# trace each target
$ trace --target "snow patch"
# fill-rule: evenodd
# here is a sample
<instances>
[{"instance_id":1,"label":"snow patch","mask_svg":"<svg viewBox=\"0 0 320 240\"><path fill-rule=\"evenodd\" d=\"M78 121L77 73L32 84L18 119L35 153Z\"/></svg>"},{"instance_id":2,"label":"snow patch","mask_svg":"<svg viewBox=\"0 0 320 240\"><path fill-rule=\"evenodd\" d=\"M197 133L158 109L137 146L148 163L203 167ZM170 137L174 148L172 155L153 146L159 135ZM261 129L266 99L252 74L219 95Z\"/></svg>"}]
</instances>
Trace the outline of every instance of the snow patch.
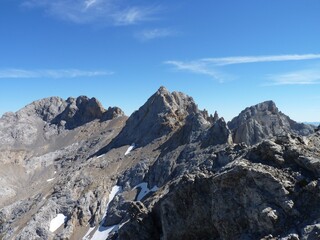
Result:
<instances>
[{"instance_id":1,"label":"snow patch","mask_svg":"<svg viewBox=\"0 0 320 240\"><path fill-rule=\"evenodd\" d=\"M52 179L48 179L45 181L49 182L53 181L55 178L50 178Z\"/></svg>"},{"instance_id":2,"label":"snow patch","mask_svg":"<svg viewBox=\"0 0 320 240\"><path fill-rule=\"evenodd\" d=\"M95 228L96 227L91 227L83 238L83 240L90 240L90 234Z\"/></svg>"},{"instance_id":3,"label":"snow patch","mask_svg":"<svg viewBox=\"0 0 320 240\"><path fill-rule=\"evenodd\" d=\"M134 189L138 188L139 186L141 189L137 197L136 196L136 201L141 201L141 199L143 199L147 194L151 192L155 192L159 189L156 185L151 189L148 188L148 184L145 182L143 182L139 184L134 187Z\"/></svg>"},{"instance_id":4,"label":"snow patch","mask_svg":"<svg viewBox=\"0 0 320 240\"><path fill-rule=\"evenodd\" d=\"M59 213L55 218L51 220L50 225L50 229L49 227L50 232L54 232L63 224L64 224L67 218L64 214Z\"/></svg>"},{"instance_id":5,"label":"snow patch","mask_svg":"<svg viewBox=\"0 0 320 240\"><path fill-rule=\"evenodd\" d=\"M130 147L128 147L128 148L124 155L128 155L134 148L135 147L135 143L132 143Z\"/></svg>"},{"instance_id":6,"label":"snow patch","mask_svg":"<svg viewBox=\"0 0 320 240\"><path fill-rule=\"evenodd\" d=\"M99 227L92 237L91 240L103 240L108 238L110 233L111 233L118 230L118 225L111 226L105 227L101 225ZM83 238L83 240L85 240L89 239L88 237L87 238ZM90 234L89 232L88 236L89 234ZM90 229L89 230L90 232Z\"/></svg>"},{"instance_id":7,"label":"snow patch","mask_svg":"<svg viewBox=\"0 0 320 240\"><path fill-rule=\"evenodd\" d=\"M119 225L116 225L104 227L102 224L105 220L107 214L108 208L108 207L110 203L116 195L117 193L122 191L122 189L121 187L116 185L116 186L113 187L109 195L109 199L106 207L106 211L99 227L94 234L91 239L92 240L98 240L107 239L110 233L118 230L119 229ZM83 238L83 240L89 240L90 238L90 233L93 231L94 227L92 229L91 227Z\"/></svg>"}]
</instances>

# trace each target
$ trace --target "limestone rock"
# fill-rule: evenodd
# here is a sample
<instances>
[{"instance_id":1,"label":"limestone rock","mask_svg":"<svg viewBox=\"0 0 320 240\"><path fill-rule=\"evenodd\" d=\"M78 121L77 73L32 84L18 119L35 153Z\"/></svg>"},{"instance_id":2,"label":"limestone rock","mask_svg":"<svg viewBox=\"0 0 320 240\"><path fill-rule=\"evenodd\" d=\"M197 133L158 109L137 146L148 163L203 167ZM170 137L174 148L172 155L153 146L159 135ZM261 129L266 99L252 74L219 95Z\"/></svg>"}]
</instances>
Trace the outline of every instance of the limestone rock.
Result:
<instances>
[{"instance_id":1,"label":"limestone rock","mask_svg":"<svg viewBox=\"0 0 320 240\"><path fill-rule=\"evenodd\" d=\"M155 139L163 136L180 127L184 124L185 119L189 114L198 112L199 110L191 97L179 92L170 93L166 88L160 87L158 91L148 99L146 103L131 115L127 121L126 125L114 142L113 146L130 145L133 143L143 146L149 143Z\"/></svg>"},{"instance_id":2,"label":"limestone rock","mask_svg":"<svg viewBox=\"0 0 320 240\"><path fill-rule=\"evenodd\" d=\"M120 108L116 107L109 107L103 114L101 120L104 121L113 119L118 117L123 116L125 115L123 111Z\"/></svg>"},{"instance_id":3,"label":"limestone rock","mask_svg":"<svg viewBox=\"0 0 320 240\"><path fill-rule=\"evenodd\" d=\"M89 98L85 96L81 96L77 98L68 98L66 101L67 105L62 113L61 113L50 122L54 124L58 124L62 121L65 121L65 128L72 129L85 124L96 119L101 119L106 110L102 106L98 100L94 98Z\"/></svg>"},{"instance_id":4,"label":"limestone rock","mask_svg":"<svg viewBox=\"0 0 320 240\"><path fill-rule=\"evenodd\" d=\"M249 145L252 145L262 141L263 140L275 136L284 135L288 133L294 133L302 135L307 135L313 133L313 129L311 126L293 121L287 116L280 112L273 101L267 101L247 108L241 112L238 116L231 120L228 124L229 127L233 133L233 142L238 143L243 142Z\"/></svg>"}]
</instances>

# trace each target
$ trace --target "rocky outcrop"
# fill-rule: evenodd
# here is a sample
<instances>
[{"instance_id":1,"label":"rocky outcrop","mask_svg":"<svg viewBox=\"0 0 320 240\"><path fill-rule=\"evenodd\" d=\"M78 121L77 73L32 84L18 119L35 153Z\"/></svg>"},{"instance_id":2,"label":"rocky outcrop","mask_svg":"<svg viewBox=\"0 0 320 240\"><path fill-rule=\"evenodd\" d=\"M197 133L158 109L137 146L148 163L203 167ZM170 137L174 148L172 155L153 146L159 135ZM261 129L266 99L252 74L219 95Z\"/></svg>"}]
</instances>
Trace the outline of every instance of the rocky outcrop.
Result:
<instances>
[{"instance_id":1,"label":"rocky outcrop","mask_svg":"<svg viewBox=\"0 0 320 240\"><path fill-rule=\"evenodd\" d=\"M202 142L202 147L206 147L219 144L223 144L228 143L226 144L231 144L233 143L231 131L229 129L226 122L225 122L223 118L220 118L215 121L211 127L207 132L205 137Z\"/></svg>"},{"instance_id":2,"label":"rocky outcrop","mask_svg":"<svg viewBox=\"0 0 320 240\"><path fill-rule=\"evenodd\" d=\"M66 105L65 101L60 98L56 97L52 97L33 102L22 109L15 113L8 113L4 114L0 120L0 143L2 147L7 146L16 146L17 148L21 148L21 146L30 145L34 144L37 140L43 136L43 130L44 126L62 112ZM55 128L51 128L46 130L48 131L55 132Z\"/></svg>"},{"instance_id":3,"label":"rocky outcrop","mask_svg":"<svg viewBox=\"0 0 320 240\"><path fill-rule=\"evenodd\" d=\"M109 107L103 114L101 118L101 121L104 121L111 120L115 118L120 117L125 115L123 111L120 108L116 107Z\"/></svg>"},{"instance_id":4,"label":"rocky outcrop","mask_svg":"<svg viewBox=\"0 0 320 240\"><path fill-rule=\"evenodd\" d=\"M275 136L284 135L287 133L293 133L303 135L307 135L313 133L313 128L309 125L298 123L292 120L287 116L280 112L273 101L268 101L249 107L244 110L236 117L229 122L228 125L231 130L233 134L233 140L235 143L239 143L243 142L249 145L252 145L262 141L264 139L269 138Z\"/></svg>"},{"instance_id":5,"label":"rocky outcrop","mask_svg":"<svg viewBox=\"0 0 320 240\"><path fill-rule=\"evenodd\" d=\"M131 217L130 221L119 230L119 239L146 239L151 236L155 239L319 239L317 223L320 216L319 205L320 196L317 165L320 161L320 151L312 152L315 146L319 146L320 136L313 135L310 142L304 142L297 137L288 135L274 140L267 140L252 148L244 148L245 152L237 150L238 146L234 146L234 150L228 150L229 154L233 160L216 172L212 171L199 170L192 174L185 174L161 188L157 193L151 196L144 202L145 206L141 212ZM308 161L299 161L310 155L314 155L312 167ZM129 236L132 232L134 237ZM232 152L237 154L232 156Z\"/></svg>"},{"instance_id":6,"label":"rocky outcrop","mask_svg":"<svg viewBox=\"0 0 320 240\"><path fill-rule=\"evenodd\" d=\"M58 97L47 98L33 102L15 113L5 113L0 120L0 143L2 148L7 146L14 147L18 149L23 149L29 146L29 148L38 148L46 142L59 134L66 129L69 130L82 126L87 123L96 120L104 121L113 119L124 115L123 111L119 108L115 107L105 110L99 101L94 98L89 98L85 96L81 96L77 98L68 98L66 101Z\"/></svg>"},{"instance_id":7,"label":"rocky outcrop","mask_svg":"<svg viewBox=\"0 0 320 240\"><path fill-rule=\"evenodd\" d=\"M52 124L58 124L63 126L67 129L73 129L77 127L85 124L96 119L101 119L103 115L106 111L98 100L94 98L89 98L85 96L81 96L77 98L69 98L65 101L67 105L64 110L51 121Z\"/></svg>"},{"instance_id":8,"label":"rocky outcrop","mask_svg":"<svg viewBox=\"0 0 320 240\"><path fill-rule=\"evenodd\" d=\"M197 107L192 98L182 93L176 92L170 93L165 87L160 87L158 91L148 99L146 103L131 115L127 121L126 126L115 140L113 146L129 145L135 143L141 146L148 144L155 139L163 136L181 127L184 123L186 118L189 114L199 112Z\"/></svg>"}]
</instances>

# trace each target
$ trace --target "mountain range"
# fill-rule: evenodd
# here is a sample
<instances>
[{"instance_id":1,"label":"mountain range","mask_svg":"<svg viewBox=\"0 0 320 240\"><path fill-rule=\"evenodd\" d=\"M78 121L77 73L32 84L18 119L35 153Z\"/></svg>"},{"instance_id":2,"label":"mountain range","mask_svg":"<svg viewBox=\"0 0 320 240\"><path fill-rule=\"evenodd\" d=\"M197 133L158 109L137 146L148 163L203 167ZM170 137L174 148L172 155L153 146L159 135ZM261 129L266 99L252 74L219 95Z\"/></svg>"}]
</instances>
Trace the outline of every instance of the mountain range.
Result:
<instances>
[{"instance_id":1,"label":"mountain range","mask_svg":"<svg viewBox=\"0 0 320 240\"><path fill-rule=\"evenodd\" d=\"M15 113L5 113L0 120L0 239L160 239L164 240L177 239L279 239L286 240L309 239L320 239L320 127L295 122L278 109L273 101L266 101L245 109L228 123L216 112L212 116L205 110L201 110L190 96L180 92L170 92L164 87L160 87L142 106L128 118L119 107L104 108L97 99L82 96L65 100L58 97L51 97L33 102Z\"/></svg>"}]
</instances>

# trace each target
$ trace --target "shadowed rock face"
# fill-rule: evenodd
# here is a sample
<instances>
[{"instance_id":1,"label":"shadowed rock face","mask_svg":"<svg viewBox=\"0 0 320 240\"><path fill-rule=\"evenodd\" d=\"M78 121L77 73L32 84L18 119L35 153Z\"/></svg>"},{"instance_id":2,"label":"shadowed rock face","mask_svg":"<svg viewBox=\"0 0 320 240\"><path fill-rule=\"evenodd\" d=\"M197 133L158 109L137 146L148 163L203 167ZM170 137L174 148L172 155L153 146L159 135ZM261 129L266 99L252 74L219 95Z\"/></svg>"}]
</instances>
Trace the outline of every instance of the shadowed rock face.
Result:
<instances>
[{"instance_id":1,"label":"shadowed rock face","mask_svg":"<svg viewBox=\"0 0 320 240\"><path fill-rule=\"evenodd\" d=\"M268 101L249 107L244 110L236 117L229 122L228 125L231 130L233 134L233 140L235 143L239 143L243 142L249 145L252 145L262 141L264 139L275 136L284 135L287 133L293 133L302 135L306 135L310 134L314 132L314 130L311 126L293 121L287 116L280 112L273 101Z\"/></svg>"},{"instance_id":2,"label":"shadowed rock face","mask_svg":"<svg viewBox=\"0 0 320 240\"><path fill-rule=\"evenodd\" d=\"M238 145L225 149L225 155L230 157L231 161L223 166L216 164L221 162L219 154L212 160L212 164L198 165L199 169L180 176L164 185L159 191L143 201L144 205L139 209L135 215L127 216L124 220L130 219L119 231L119 239L147 239L151 237L157 239L271 239L319 239L319 227L316 222L320 215L319 206L319 157L320 152L313 148L320 145L320 134L310 135L308 142L303 142L301 138L289 135L279 138L265 141L253 147L242 147ZM317 160L307 156L317 156ZM210 153L204 159L210 159Z\"/></svg>"},{"instance_id":3,"label":"shadowed rock face","mask_svg":"<svg viewBox=\"0 0 320 240\"><path fill-rule=\"evenodd\" d=\"M81 96L77 98L68 98L66 102L67 104L63 112L56 116L50 123L55 124L63 125L67 129L73 129L80 126L92 121L96 119L100 119L109 120L114 118L120 116L124 115L120 108L110 108L107 110L104 109L101 104L97 99L93 98L89 98L85 96Z\"/></svg>"},{"instance_id":4,"label":"shadowed rock face","mask_svg":"<svg viewBox=\"0 0 320 240\"><path fill-rule=\"evenodd\" d=\"M191 97L179 92L170 93L166 88L160 87L158 91L148 99L146 103L131 115L128 120L125 127L114 142L115 146L128 145L135 143L141 146L145 145L153 141L153 140L168 134L184 125L186 117L190 114L195 113L201 113Z\"/></svg>"},{"instance_id":5,"label":"shadowed rock face","mask_svg":"<svg viewBox=\"0 0 320 240\"><path fill-rule=\"evenodd\" d=\"M102 106L99 101L94 98L89 98L85 96L81 96L77 98L68 98L66 101L58 97L52 97L39 100L28 105L15 113L5 113L0 120L0 130L1 134L0 139L1 147L8 146L13 146L17 148L21 148L25 146L38 147L53 136L59 135L59 132L66 130L71 130L90 122L96 120L104 121L113 119L124 115L123 111L119 108L116 107L105 110Z\"/></svg>"},{"instance_id":6,"label":"shadowed rock face","mask_svg":"<svg viewBox=\"0 0 320 240\"><path fill-rule=\"evenodd\" d=\"M179 92L170 92L162 86L145 104L127 119L120 108L115 107L105 110L96 99L82 96L66 100L56 97L36 101L15 113L7 113L0 120L0 239L82 239L91 226L101 230L110 225L116 226L106 239L161 239L165 240L178 239L243 239L279 239L283 240L320 239L320 183L320 133L305 125L296 123L280 112L271 100L246 109L228 124L216 113L212 116L198 108L191 97ZM49 231L50 222L58 213L66 215L66 222L54 233ZM113 188L116 184L119 192L112 196ZM89 238L94 234L94 229Z\"/></svg>"}]
</instances>

